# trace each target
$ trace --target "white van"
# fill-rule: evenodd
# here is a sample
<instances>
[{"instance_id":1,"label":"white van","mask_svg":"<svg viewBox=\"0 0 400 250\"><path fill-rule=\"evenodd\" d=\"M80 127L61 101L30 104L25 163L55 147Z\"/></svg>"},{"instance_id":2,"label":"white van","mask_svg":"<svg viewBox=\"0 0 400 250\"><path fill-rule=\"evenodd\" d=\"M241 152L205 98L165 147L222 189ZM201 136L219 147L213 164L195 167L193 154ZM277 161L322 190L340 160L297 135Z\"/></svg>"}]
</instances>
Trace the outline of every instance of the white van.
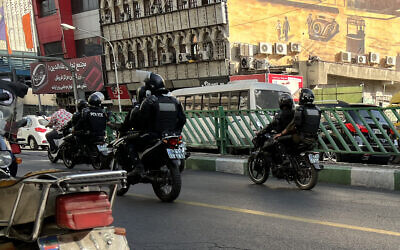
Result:
<instances>
[{"instance_id":1,"label":"white van","mask_svg":"<svg viewBox=\"0 0 400 250\"><path fill-rule=\"evenodd\" d=\"M271 109L275 109L279 108L278 101L280 93L290 93L289 89L282 85L258 82L254 80L242 80L240 81L235 81L225 85L208 86L191 88L186 88L173 91L172 95L176 97L182 104L185 110L216 110L220 105L226 110Z\"/></svg>"},{"instance_id":2,"label":"white van","mask_svg":"<svg viewBox=\"0 0 400 250\"><path fill-rule=\"evenodd\" d=\"M251 81L245 81L236 81L226 85L221 85L200 87L181 89L173 91L172 95L176 97L182 104L185 110L195 112L189 112L187 122L183 130L184 137L189 147L208 148L216 148L217 144L217 137L215 113L219 106L223 107L226 115L228 139L228 144L235 146L239 146L248 145L257 130L269 123L273 112L266 112L261 110L270 109L278 109L279 105L278 101L281 93L290 93L289 89L281 85ZM260 110L255 112L245 110Z\"/></svg>"}]
</instances>

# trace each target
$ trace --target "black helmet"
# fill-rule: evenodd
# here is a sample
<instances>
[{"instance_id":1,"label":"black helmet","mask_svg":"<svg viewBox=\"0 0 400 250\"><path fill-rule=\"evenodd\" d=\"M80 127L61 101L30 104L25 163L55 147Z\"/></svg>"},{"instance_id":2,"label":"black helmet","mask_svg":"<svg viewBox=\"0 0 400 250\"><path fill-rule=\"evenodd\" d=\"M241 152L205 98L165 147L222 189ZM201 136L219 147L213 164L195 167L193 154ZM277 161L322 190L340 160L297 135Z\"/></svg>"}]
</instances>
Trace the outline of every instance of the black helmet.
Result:
<instances>
[{"instance_id":1,"label":"black helmet","mask_svg":"<svg viewBox=\"0 0 400 250\"><path fill-rule=\"evenodd\" d=\"M156 92L157 90L161 90L165 89L164 79L159 75L154 73L151 73L149 77L145 80L145 85L146 89L151 91L152 92Z\"/></svg>"},{"instance_id":2,"label":"black helmet","mask_svg":"<svg viewBox=\"0 0 400 250\"><path fill-rule=\"evenodd\" d=\"M97 107L100 107L101 103L104 99L104 95L103 94L99 92L94 92L96 93L91 94L88 99L88 101L89 105Z\"/></svg>"},{"instance_id":3,"label":"black helmet","mask_svg":"<svg viewBox=\"0 0 400 250\"><path fill-rule=\"evenodd\" d=\"M143 86L139 87L136 91L136 96L137 102L141 103L145 98L146 96L146 92L147 90L145 86Z\"/></svg>"},{"instance_id":4,"label":"black helmet","mask_svg":"<svg viewBox=\"0 0 400 250\"><path fill-rule=\"evenodd\" d=\"M280 109L281 109L285 106L289 108L293 108L294 103L293 100L292 96L290 94L286 93L282 93L279 97L279 105Z\"/></svg>"},{"instance_id":5,"label":"black helmet","mask_svg":"<svg viewBox=\"0 0 400 250\"><path fill-rule=\"evenodd\" d=\"M85 108L89 105L88 104L86 100L80 99L82 100L79 100L77 105L78 109L79 113L80 112Z\"/></svg>"},{"instance_id":6,"label":"black helmet","mask_svg":"<svg viewBox=\"0 0 400 250\"><path fill-rule=\"evenodd\" d=\"M307 88L303 88L301 91L299 99L299 105L313 104L314 100L314 96L313 91Z\"/></svg>"}]
</instances>

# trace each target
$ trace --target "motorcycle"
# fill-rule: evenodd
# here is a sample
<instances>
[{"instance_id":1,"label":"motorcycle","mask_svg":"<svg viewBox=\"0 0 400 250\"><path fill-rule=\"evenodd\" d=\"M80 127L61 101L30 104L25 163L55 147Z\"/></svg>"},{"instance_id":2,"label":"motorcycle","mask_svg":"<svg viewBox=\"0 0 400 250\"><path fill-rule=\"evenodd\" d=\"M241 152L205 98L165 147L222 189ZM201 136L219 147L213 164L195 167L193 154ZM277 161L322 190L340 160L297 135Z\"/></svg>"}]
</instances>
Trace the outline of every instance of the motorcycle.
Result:
<instances>
[{"instance_id":1,"label":"motorcycle","mask_svg":"<svg viewBox=\"0 0 400 250\"><path fill-rule=\"evenodd\" d=\"M59 170L47 170L45 171L31 173L21 178L0 180L0 194L3 200L0 210L0 249L125 249L129 249L124 228L116 228L111 225L113 221L112 210L117 186L126 183L126 171L80 172L69 173ZM105 187L109 187L108 192Z\"/></svg>"},{"instance_id":2,"label":"motorcycle","mask_svg":"<svg viewBox=\"0 0 400 250\"><path fill-rule=\"evenodd\" d=\"M62 132L64 137L63 138L59 139L55 139L54 141L57 147L57 150L54 152L51 151L49 146L47 149L47 151L48 159L49 159L51 163L57 163L58 160L63 158L64 139L65 135L66 136L71 133L71 129L69 128L65 128L60 131Z\"/></svg>"},{"instance_id":3,"label":"motorcycle","mask_svg":"<svg viewBox=\"0 0 400 250\"><path fill-rule=\"evenodd\" d=\"M279 179L285 179L289 182L294 181L297 187L302 190L311 190L316 184L318 180L318 171L323 169L323 166L319 164L319 153L315 152L310 152L305 145L300 145L296 150L289 152L286 156L281 153L286 151L280 141L286 138L279 138L277 143L273 138L273 134L266 134L261 137L256 137L253 141L255 146L248 160L247 169L251 180L256 184L262 184L266 182L270 174Z\"/></svg>"},{"instance_id":4,"label":"motorcycle","mask_svg":"<svg viewBox=\"0 0 400 250\"><path fill-rule=\"evenodd\" d=\"M126 187L120 187L117 192L117 195L122 196L128 191L130 186L139 183L151 183L156 196L163 202L172 202L179 196L181 188L181 180L180 169L182 166L185 159L185 153L182 149L182 135L166 135L161 139L155 140L151 145L142 152L139 152L139 158L144 166L144 173L140 176L133 176L128 178L128 182ZM133 171L135 167L128 151L127 145L129 141L137 136L139 136L138 133L133 133L114 140L109 145L112 149L111 170L125 170L129 172Z\"/></svg>"},{"instance_id":5,"label":"motorcycle","mask_svg":"<svg viewBox=\"0 0 400 250\"><path fill-rule=\"evenodd\" d=\"M80 143L77 135L73 134L69 134L63 138L63 143L60 147L64 164L67 168L71 169L77 164L91 164L94 169L98 170L105 169L109 169L109 155L111 152L104 140L97 141L92 144L88 145Z\"/></svg>"}]
</instances>

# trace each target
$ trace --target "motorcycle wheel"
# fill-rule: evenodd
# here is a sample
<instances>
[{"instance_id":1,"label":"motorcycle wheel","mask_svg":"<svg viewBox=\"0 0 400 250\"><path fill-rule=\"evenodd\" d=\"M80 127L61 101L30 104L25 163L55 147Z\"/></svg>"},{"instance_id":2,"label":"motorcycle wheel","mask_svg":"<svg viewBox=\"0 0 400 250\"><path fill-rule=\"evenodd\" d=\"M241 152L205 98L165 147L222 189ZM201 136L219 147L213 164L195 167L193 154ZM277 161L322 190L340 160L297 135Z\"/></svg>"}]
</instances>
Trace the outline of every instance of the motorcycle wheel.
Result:
<instances>
[{"instance_id":1,"label":"motorcycle wheel","mask_svg":"<svg viewBox=\"0 0 400 250\"><path fill-rule=\"evenodd\" d=\"M270 168L267 163L265 159L262 155L257 154L256 156L252 157L249 158L247 166L250 179L256 184L260 185L266 182L269 176L270 172Z\"/></svg>"},{"instance_id":2,"label":"motorcycle wheel","mask_svg":"<svg viewBox=\"0 0 400 250\"><path fill-rule=\"evenodd\" d=\"M117 189L117 196L121 196L125 195L128 191L130 187L130 185L129 181L128 181L125 188L120 184L118 184ZM116 160L113 158L111 162L111 169L112 171L123 170L122 166L118 164L117 160Z\"/></svg>"},{"instance_id":3,"label":"motorcycle wheel","mask_svg":"<svg viewBox=\"0 0 400 250\"><path fill-rule=\"evenodd\" d=\"M48 151L48 157L51 163L57 163L58 159L57 155L56 158L55 156L54 158L50 152L50 148Z\"/></svg>"},{"instance_id":4,"label":"motorcycle wheel","mask_svg":"<svg viewBox=\"0 0 400 250\"><path fill-rule=\"evenodd\" d=\"M172 164L173 163L169 163L165 166L168 170L166 171L166 175L161 177L163 180L166 176L167 179L166 183L156 182L152 183L152 186L154 191L156 195L161 201L166 202L172 202L179 196L181 189L181 177L179 169Z\"/></svg>"},{"instance_id":5,"label":"motorcycle wheel","mask_svg":"<svg viewBox=\"0 0 400 250\"><path fill-rule=\"evenodd\" d=\"M302 159L298 167L298 170L295 178L295 182L297 187L302 190L310 190L316 186L318 179L318 173L314 166L307 160L303 159Z\"/></svg>"},{"instance_id":6,"label":"motorcycle wheel","mask_svg":"<svg viewBox=\"0 0 400 250\"><path fill-rule=\"evenodd\" d=\"M62 150L62 156L64 164L68 169L72 169L75 165L75 163L73 159L72 154L70 150L68 150L68 147Z\"/></svg>"}]
</instances>

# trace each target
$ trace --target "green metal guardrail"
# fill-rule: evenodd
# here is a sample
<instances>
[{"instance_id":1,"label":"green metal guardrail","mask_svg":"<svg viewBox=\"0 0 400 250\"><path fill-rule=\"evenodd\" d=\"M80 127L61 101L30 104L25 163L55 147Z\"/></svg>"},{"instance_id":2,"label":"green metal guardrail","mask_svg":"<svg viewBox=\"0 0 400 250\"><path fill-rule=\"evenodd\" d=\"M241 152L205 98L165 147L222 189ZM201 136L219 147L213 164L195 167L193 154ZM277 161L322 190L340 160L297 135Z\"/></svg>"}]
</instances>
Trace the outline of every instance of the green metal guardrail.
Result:
<instances>
[{"instance_id":1,"label":"green metal guardrail","mask_svg":"<svg viewBox=\"0 0 400 250\"><path fill-rule=\"evenodd\" d=\"M396 107L386 108L378 108L363 107L359 108L326 108L322 109L322 116L316 151L325 152L333 152L341 154L359 154L382 155L400 155L400 151L396 140L400 135L393 123L400 121L400 108ZM189 147L198 148L211 148L218 149L220 153L225 154L230 149L244 149L253 147L252 140L258 130L267 125L273 118L278 110L224 110L221 106L218 110L206 111L186 111L187 118L187 122L183 130L184 139ZM126 113L115 113L113 118L116 123L122 122ZM112 139L112 131L108 130L109 138Z\"/></svg>"}]
</instances>

